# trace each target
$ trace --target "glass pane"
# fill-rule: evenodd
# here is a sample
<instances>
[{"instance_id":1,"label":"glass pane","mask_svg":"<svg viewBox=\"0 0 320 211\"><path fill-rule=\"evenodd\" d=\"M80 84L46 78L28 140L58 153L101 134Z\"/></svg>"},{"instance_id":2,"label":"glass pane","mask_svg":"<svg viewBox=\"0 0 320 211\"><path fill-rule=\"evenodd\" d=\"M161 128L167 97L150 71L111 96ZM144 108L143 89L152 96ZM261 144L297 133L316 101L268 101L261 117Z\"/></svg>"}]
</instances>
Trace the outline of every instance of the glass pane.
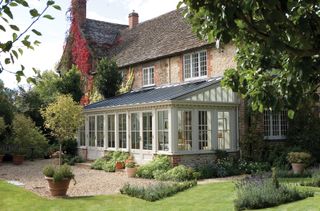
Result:
<instances>
[{"instance_id":1,"label":"glass pane","mask_svg":"<svg viewBox=\"0 0 320 211\"><path fill-rule=\"evenodd\" d=\"M168 141L168 111L159 111L158 114L158 149L162 151L165 151L169 150Z\"/></svg>"},{"instance_id":2,"label":"glass pane","mask_svg":"<svg viewBox=\"0 0 320 211\"><path fill-rule=\"evenodd\" d=\"M191 78L191 63L190 54L186 55L184 57L184 77L187 78Z\"/></svg>"},{"instance_id":3,"label":"glass pane","mask_svg":"<svg viewBox=\"0 0 320 211\"><path fill-rule=\"evenodd\" d=\"M140 149L140 124L139 115L136 113L132 113L131 116L131 148L134 149Z\"/></svg>"},{"instance_id":4,"label":"glass pane","mask_svg":"<svg viewBox=\"0 0 320 211\"><path fill-rule=\"evenodd\" d=\"M97 146L100 147L104 147L104 116L100 115L98 116L97 117Z\"/></svg>"},{"instance_id":5,"label":"glass pane","mask_svg":"<svg viewBox=\"0 0 320 211\"><path fill-rule=\"evenodd\" d=\"M89 146L95 146L95 116L90 116L89 119Z\"/></svg>"},{"instance_id":6,"label":"glass pane","mask_svg":"<svg viewBox=\"0 0 320 211\"><path fill-rule=\"evenodd\" d=\"M148 150L152 150L152 113L143 113L143 149Z\"/></svg>"},{"instance_id":7,"label":"glass pane","mask_svg":"<svg viewBox=\"0 0 320 211\"><path fill-rule=\"evenodd\" d=\"M108 127L108 147L113 148L115 147L115 115L108 115L108 125L107 123Z\"/></svg>"},{"instance_id":8,"label":"glass pane","mask_svg":"<svg viewBox=\"0 0 320 211\"><path fill-rule=\"evenodd\" d=\"M192 149L192 112L190 111L178 111L178 150L182 150L183 151Z\"/></svg>"},{"instance_id":9,"label":"glass pane","mask_svg":"<svg viewBox=\"0 0 320 211\"><path fill-rule=\"evenodd\" d=\"M231 145L231 139L230 132L231 134L230 123L230 112L218 112L218 149L230 149Z\"/></svg>"},{"instance_id":10,"label":"glass pane","mask_svg":"<svg viewBox=\"0 0 320 211\"><path fill-rule=\"evenodd\" d=\"M126 148L127 146L126 129L126 114L119 114L119 148Z\"/></svg>"}]
</instances>

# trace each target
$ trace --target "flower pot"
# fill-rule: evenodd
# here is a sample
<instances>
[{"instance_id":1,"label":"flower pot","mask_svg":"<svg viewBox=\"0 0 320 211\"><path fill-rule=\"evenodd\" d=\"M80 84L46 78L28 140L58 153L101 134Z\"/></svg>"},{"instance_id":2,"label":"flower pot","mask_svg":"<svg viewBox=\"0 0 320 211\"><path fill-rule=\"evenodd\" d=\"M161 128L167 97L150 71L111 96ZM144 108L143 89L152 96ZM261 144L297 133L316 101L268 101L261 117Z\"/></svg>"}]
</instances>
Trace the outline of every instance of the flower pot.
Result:
<instances>
[{"instance_id":1,"label":"flower pot","mask_svg":"<svg viewBox=\"0 0 320 211\"><path fill-rule=\"evenodd\" d=\"M54 182L52 177L46 177L44 178L48 181L49 187L50 192L52 196L66 196L66 195L69 185L71 179L64 179L61 181Z\"/></svg>"},{"instance_id":2,"label":"flower pot","mask_svg":"<svg viewBox=\"0 0 320 211\"><path fill-rule=\"evenodd\" d=\"M296 174L301 174L303 173L305 168L305 164L301 163L292 163L291 166L292 164L292 169L295 175Z\"/></svg>"},{"instance_id":3,"label":"flower pot","mask_svg":"<svg viewBox=\"0 0 320 211\"><path fill-rule=\"evenodd\" d=\"M24 155L13 155L13 164L17 165L21 165L24 161Z\"/></svg>"},{"instance_id":4,"label":"flower pot","mask_svg":"<svg viewBox=\"0 0 320 211\"><path fill-rule=\"evenodd\" d=\"M121 162L117 161L115 165L116 170L119 170L124 168L124 166L123 162Z\"/></svg>"},{"instance_id":5,"label":"flower pot","mask_svg":"<svg viewBox=\"0 0 320 211\"><path fill-rule=\"evenodd\" d=\"M133 162L133 159L130 158L125 160L125 164Z\"/></svg>"},{"instance_id":6,"label":"flower pot","mask_svg":"<svg viewBox=\"0 0 320 211\"><path fill-rule=\"evenodd\" d=\"M136 167L132 168L126 168L127 176L130 177L135 177L135 176L137 169Z\"/></svg>"},{"instance_id":7,"label":"flower pot","mask_svg":"<svg viewBox=\"0 0 320 211\"><path fill-rule=\"evenodd\" d=\"M0 154L0 166L2 162L3 161L4 155Z\"/></svg>"}]
</instances>

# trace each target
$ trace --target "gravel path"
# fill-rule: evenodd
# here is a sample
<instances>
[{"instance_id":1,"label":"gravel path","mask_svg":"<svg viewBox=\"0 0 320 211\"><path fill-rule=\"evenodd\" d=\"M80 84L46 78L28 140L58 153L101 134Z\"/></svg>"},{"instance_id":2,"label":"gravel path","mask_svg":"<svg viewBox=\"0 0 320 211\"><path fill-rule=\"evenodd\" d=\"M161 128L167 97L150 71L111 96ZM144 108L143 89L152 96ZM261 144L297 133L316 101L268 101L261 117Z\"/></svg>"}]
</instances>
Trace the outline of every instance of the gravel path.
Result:
<instances>
[{"instance_id":1,"label":"gravel path","mask_svg":"<svg viewBox=\"0 0 320 211\"><path fill-rule=\"evenodd\" d=\"M125 184L128 183L141 186L147 186L156 183L156 181L152 180L133 178L128 178L125 172L108 173L103 171L94 170L77 167L72 167L74 172L77 183L75 186L71 180L67 194L72 197L77 196L86 196L106 194L114 194L119 193L120 188ZM42 171L43 167L51 163L51 160L38 160L33 162L29 161L25 161L24 164L17 166L10 163L3 163L0 167L0 179L9 180L14 180L23 183L25 188L34 192L41 196L50 197L50 193L49 191L47 182L44 178Z\"/></svg>"}]
</instances>

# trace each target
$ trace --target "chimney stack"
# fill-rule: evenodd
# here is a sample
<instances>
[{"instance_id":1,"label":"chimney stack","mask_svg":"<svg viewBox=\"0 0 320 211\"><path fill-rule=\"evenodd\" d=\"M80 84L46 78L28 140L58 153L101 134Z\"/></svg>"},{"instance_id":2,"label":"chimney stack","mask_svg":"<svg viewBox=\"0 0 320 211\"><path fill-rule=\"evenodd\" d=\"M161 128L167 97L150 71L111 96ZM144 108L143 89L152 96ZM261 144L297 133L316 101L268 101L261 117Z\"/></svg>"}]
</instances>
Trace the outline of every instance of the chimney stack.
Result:
<instances>
[{"instance_id":1,"label":"chimney stack","mask_svg":"<svg viewBox=\"0 0 320 211\"><path fill-rule=\"evenodd\" d=\"M71 7L72 18L76 20L79 24L80 26L85 23L86 17L86 6L87 0L72 0Z\"/></svg>"},{"instance_id":2,"label":"chimney stack","mask_svg":"<svg viewBox=\"0 0 320 211\"><path fill-rule=\"evenodd\" d=\"M139 17L138 13L136 13L133 9L133 12L129 14L129 29L131 29L135 27L135 26L139 24Z\"/></svg>"}]
</instances>

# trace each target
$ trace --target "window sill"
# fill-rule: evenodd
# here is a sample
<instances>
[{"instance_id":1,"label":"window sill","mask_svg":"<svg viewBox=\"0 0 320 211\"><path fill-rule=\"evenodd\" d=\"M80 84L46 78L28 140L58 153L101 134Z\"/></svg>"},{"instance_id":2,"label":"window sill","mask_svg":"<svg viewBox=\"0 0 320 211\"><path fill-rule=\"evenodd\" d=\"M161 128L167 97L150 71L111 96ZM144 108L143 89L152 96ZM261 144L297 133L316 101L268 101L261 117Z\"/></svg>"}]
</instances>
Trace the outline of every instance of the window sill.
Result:
<instances>
[{"instance_id":1,"label":"window sill","mask_svg":"<svg viewBox=\"0 0 320 211\"><path fill-rule=\"evenodd\" d=\"M184 78L184 82L185 80L186 82L200 80L207 79L208 77L206 74L205 76L197 77L188 78Z\"/></svg>"},{"instance_id":2,"label":"window sill","mask_svg":"<svg viewBox=\"0 0 320 211\"><path fill-rule=\"evenodd\" d=\"M147 88L154 87L156 85L154 84L149 84L147 85L143 85L142 88Z\"/></svg>"},{"instance_id":3,"label":"window sill","mask_svg":"<svg viewBox=\"0 0 320 211\"><path fill-rule=\"evenodd\" d=\"M264 140L277 141L277 140L280 141L284 141L288 138L285 136L264 136Z\"/></svg>"}]
</instances>

